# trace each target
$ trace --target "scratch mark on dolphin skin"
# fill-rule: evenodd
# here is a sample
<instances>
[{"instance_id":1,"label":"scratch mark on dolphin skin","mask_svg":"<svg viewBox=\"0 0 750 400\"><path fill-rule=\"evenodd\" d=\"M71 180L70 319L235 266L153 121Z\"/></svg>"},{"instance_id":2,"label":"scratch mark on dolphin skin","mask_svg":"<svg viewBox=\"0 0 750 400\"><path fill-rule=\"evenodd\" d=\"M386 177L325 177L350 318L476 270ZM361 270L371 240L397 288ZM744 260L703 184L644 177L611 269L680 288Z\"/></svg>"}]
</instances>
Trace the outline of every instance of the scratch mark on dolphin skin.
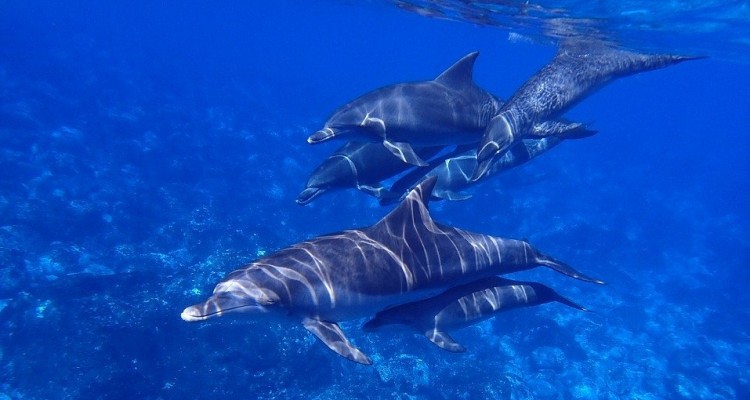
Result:
<instances>
[{"instance_id":1,"label":"scratch mark on dolphin skin","mask_svg":"<svg viewBox=\"0 0 750 400\"><path fill-rule=\"evenodd\" d=\"M325 265L324 261L320 259L316 256L309 250L305 249L313 260L319 276L321 280L324 284L327 291L330 299L331 307L336 307L336 292L330 275L330 271L326 271Z\"/></svg>"}]
</instances>

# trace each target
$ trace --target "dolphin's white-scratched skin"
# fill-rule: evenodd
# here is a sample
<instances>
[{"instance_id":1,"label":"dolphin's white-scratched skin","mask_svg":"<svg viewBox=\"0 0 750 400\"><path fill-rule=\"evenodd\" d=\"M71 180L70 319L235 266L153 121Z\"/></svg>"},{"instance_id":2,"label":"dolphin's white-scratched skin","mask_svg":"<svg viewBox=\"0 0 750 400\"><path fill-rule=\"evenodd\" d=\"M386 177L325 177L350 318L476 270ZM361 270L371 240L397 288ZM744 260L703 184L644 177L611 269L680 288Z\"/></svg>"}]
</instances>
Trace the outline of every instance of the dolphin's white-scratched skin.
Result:
<instances>
[{"instance_id":1,"label":"dolphin's white-scratched skin","mask_svg":"<svg viewBox=\"0 0 750 400\"><path fill-rule=\"evenodd\" d=\"M348 142L325 160L315 169L309 178L305 188L299 195L296 202L301 205L307 204L324 193L339 189L356 188L379 199L386 190L382 185L382 181L413 167L392 156L391 152L379 143L361 142ZM429 159L438 153L442 147L434 147L415 148L417 155L424 159Z\"/></svg>"},{"instance_id":2,"label":"dolphin's white-scratched skin","mask_svg":"<svg viewBox=\"0 0 750 400\"><path fill-rule=\"evenodd\" d=\"M314 144L333 139L338 139L381 143L398 158L409 164L424 166L425 162L415 151L413 147L477 143L491 118L500 110L501 102L491 94L477 86L473 80L473 67L479 52L472 52L461 59L433 80L390 85L365 94L336 110L325 124L323 129L310 136L307 142Z\"/></svg>"},{"instance_id":3,"label":"dolphin's white-scratched skin","mask_svg":"<svg viewBox=\"0 0 750 400\"><path fill-rule=\"evenodd\" d=\"M615 79L633 74L663 68L687 60L701 58L659 54L655 55L642 54L610 47L598 41L589 43L580 41L564 43L550 63L545 66L522 85L491 120L477 148L478 165L473 174L472 179L476 180L482 177L490 166L492 158L501 155L508 150L515 141L540 135L531 128L538 122L556 118L595 91Z\"/></svg>"},{"instance_id":4,"label":"dolphin's white-scratched skin","mask_svg":"<svg viewBox=\"0 0 750 400\"><path fill-rule=\"evenodd\" d=\"M369 365L371 360L345 338L337 322L371 316L384 309L434 296L452 287L485 277L544 266L580 280L602 283L579 272L567 265L542 254L525 241L506 239L469 232L433 222L426 205L436 180L432 178L417 186L397 207L375 225L322 236L297 244L255 261L231 273L215 287L213 294L207 301L186 308L180 316L186 321L200 321L230 313L245 313L253 315L283 315L300 322L330 348L347 359Z\"/></svg>"},{"instance_id":5,"label":"dolphin's white-scratched skin","mask_svg":"<svg viewBox=\"0 0 750 400\"><path fill-rule=\"evenodd\" d=\"M472 325L493 317L498 313L514 309L539 305L555 301L583 311L586 309L562 296L547 286L540 283L515 281L494 276L477 280L470 283L452 288L434 297L419 301L405 304L379 312L375 317L364 325L365 331L373 331L388 325L405 325L414 329L439 347L452 352L462 352L466 349L450 337L448 332Z\"/></svg>"},{"instance_id":6,"label":"dolphin's white-scratched skin","mask_svg":"<svg viewBox=\"0 0 750 400\"><path fill-rule=\"evenodd\" d=\"M458 155L435 159L435 167L431 169L419 168L405 175L395 182L388 191L381 190L381 205L393 203L399 199L420 181L433 176L437 176L437 182L431 196L438 199L459 200L468 199L471 195L462 191L477 183L471 179L473 173L477 166L476 149L470 149ZM485 173L485 178L521 165L553 148L562 142L565 137L589 137L597 132L589 130L579 123L569 123L558 121L550 121L537 125L534 129L544 130L548 132L556 132L557 136L546 136L541 138L525 139L518 141L506 152L501 156L493 159L492 163Z\"/></svg>"},{"instance_id":7,"label":"dolphin's white-scratched skin","mask_svg":"<svg viewBox=\"0 0 750 400\"><path fill-rule=\"evenodd\" d=\"M516 281L493 276L452 288L434 297L419 301L405 304L379 312L375 317L364 325L365 331L373 331L387 325L406 325L425 335L431 342L444 349L453 352L462 352L466 349L451 338L448 332L469 326L493 317L499 313L513 309L535 306L555 301L583 311L586 309L562 296L549 287L540 283Z\"/></svg>"}]
</instances>

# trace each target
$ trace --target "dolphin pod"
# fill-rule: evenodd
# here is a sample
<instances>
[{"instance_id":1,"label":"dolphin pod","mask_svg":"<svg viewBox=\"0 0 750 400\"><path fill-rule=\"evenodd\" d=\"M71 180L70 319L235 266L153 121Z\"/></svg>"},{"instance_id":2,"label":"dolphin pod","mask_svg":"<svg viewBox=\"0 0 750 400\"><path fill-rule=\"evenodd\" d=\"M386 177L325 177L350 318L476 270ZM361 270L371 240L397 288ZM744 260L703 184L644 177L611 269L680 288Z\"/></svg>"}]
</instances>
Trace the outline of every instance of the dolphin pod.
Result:
<instances>
[{"instance_id":1,"label":"dolphin pod","mask_svg":"<svg viewBox=\"0 0 750 400\"><path fill-rule=\"evenodd\" d=\"M356 188L379 199L384 204L401 200L397 207L374 225L316 237L287 247L243 266L220 280L209 299L184 309L180 317L189 322L202 321L228 314L245 314L258 319L273 318L299 323L340 356L361 364L371 364L371 359L351 342L337 323L343 321L370 318L363 328L368 332L389 325L404 325L416 330L441 348L456 352L465 350L447 333L492 317L500 312L552 302L586 310L541 283L512 281L497 276L542 266L584 282L604 283L538 251L525 241L490 236L440 224L432 219L427 206L432 198L460 199L469 198L463 190L477 181L531 160L568 139L585 138L596 133L582 124L560 119L562 114L600 87L617 78L667 66L694 58L668 55L645 55L608 47L598 43L564 43L552 61L533 76L505 103L473 82L473 66L479 53L471 52L431 81L395 84L367 93L335 111L321 129L307 138L310 144L339 139L347 142L315 169L296 201L305 205L324 193L343 188ZM403 173L388 190L383 181Z\"/></svg>"},{"instance_id":2,"label":"dolphin pod","mask_svg":"<svg viewBox=\"0 0 750 400\"><path fill-rule=\"evenodd\" d=\"M462 352L466 349L450 337L448 331L463 328L490 318L501 312L524 307L530 307L551 302L557 302L582 311L587 311L583 307L560 295L549 287L540 283L515 281L493 276L454 287L435 297L394 307L380 312L362 327L367 331L373 331L388 325L406 325L424 335L432 342L443 349L453 352Z\"/></svg>"},{"instance_id":3,"label":"dolphin pod","mask_svg":"<svg viewBox=\"0 0 750 400\"><path fill-rule=\"evenodd\" d=\"M232 313L243 313L257 317L283 316L301 323L332 350L350 360L363 364L370 364L371 360L348 340L337 322L367 317L392 307L433 297L453 287L479 279L543 266L579 280L602 284L600 280L592 278L563 263L543 254L525 241L508 239L474 233L437 223L429 216L428 203L437 178L431 177L415 187L401 203L375 225L322 236L296 244L253 262L231 273L214 288L213 295L203 302L186 308L180 316L186 321L200 321Z\"/></svg>"},{"instance_id":4,"label":"dolphin pod","mask_svg":"<svg viewBox=\"0 0 750 400\"><path fill-rule=\"evenodd\" d=\"M383 188L382 181L417 166L426 167L414 169L411 176L427 175L431 171L439 177L438 192L444 187L449 188L442 197L450 199L465 199L466 194L455 194L468 183L454 188L447 173L474 163L468 177L473 183L508 168L492 166L519 141L545 138L572 139L586 137L586 129L560 129L554 125L563 123L556 119L599 88L617 78L661 68L698 57L641 54L614 48L600 42L569 41L562 44L552 61L535 74L505 103L473 82L473 67L479 52L469 53L433 80L390 85L365 94L346 104L334 112L321 129L310 136L308 142L314 144L334 139L352 141L316 168L298 199L298 204L306 204L328 190L355 187L387 203L392 200L394 194L409 188L403 181L390 190ZM475 152L449 152L438 160L425 161L438 149L453 145L474 147ZM454 166L439 173L439 164L444 161ZM387 153L393 154L403 165L387 161Z\"/></svg>"},{"instance_id":5,"label":"dolphin pod","mask_svg":"<svg viewBox=\"0 0 750 400\"><path fill-rule=\"evenodd\" d=\"M382 185L382 181L417 166L412 173L424 175L439 163L452 157L464 158L464 152L449 152L437 160L424 161L443 151L446 146L468 143L473 149L490 120L488 116L495 115L503 104L502 100L477 86L473 81L473 66L479 52L473 52L463 57L432 81L398 84L379 89L363 96L342 107L331 116L323 129L310 136L309 143L317 143L334 139L347 139L352 140L337 150L315 169L309 178L305 188L298 196L297 204L305 205L321 195L336 189L355 188L379 199L391 199L393 189L388 190ZM538 136L574 139L588 136L589 132L582 124L565 121L540 121L533 126ZM435 145L424 147L411 145L430 142ZM403 194L409 188L399 188L399 195Z\"/></svg>"}]
</instances>

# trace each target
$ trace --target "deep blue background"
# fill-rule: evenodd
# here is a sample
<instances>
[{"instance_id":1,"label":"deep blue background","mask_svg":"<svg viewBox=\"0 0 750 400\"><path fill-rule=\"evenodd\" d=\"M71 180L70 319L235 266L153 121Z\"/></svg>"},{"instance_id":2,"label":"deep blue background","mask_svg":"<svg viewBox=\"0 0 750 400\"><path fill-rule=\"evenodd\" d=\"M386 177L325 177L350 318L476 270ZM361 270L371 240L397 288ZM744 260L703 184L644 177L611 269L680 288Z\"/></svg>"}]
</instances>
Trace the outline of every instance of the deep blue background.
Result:
<instances>
[{"instance_id":1,"label":"deep blue background","mask_svg":"<svg viewBox=\"0 0 750 400\"><path fill-rule=\"evenodd\" d=\"M433 204L436 219L464 228L505 237L526 238L546 252L610 284L598 288L538 270L518 276L542 281L597 312L584 315L555 304L505 315L455 334L470 352L449 355L409 332L366 335L352 322L343 329L377 364L369 369L340 359L299 327L264 325L238 318L191 326L178 319L185 306L201 300L225 273L261 254L325 232L372 224L389 210L358 192L333 193L304 208L293 203L311 170L337 145L308 146L304 141L337 106L380 85L431 78L469 51L481 50L474 77L478 84L505 99L554 54L553 46L509 42L506 31L426 18L381 3L362 5L334 2L121 2L0 2L0 398L200 398L219 395L238 397L397 397L398 392L426 398L698 398L742 398L749 395L748 243L748 146L750 66L711 58L622 79L602 89L566 115L599 130L597 136L565 144L538 159L476 188L470 201Z\"/></svg>"}]
</instances>

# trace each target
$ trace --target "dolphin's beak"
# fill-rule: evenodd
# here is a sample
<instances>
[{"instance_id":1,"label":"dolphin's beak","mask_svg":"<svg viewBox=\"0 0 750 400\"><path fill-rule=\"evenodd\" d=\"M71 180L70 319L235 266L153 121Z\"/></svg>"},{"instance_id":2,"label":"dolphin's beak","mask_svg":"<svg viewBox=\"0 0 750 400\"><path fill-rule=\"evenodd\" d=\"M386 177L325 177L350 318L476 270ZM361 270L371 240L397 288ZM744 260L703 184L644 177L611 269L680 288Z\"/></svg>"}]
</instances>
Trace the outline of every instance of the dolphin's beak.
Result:
<instances>
[{"instance_id":1,"label":"dolphin's beak","mask_svg":"<svg viewBox=\"0 0 750 400\"><path fill-rule=\"evenodd\" d=\"M488 171L491 165L493 158L497 154L499 147L495 142L490 141L483 146L480 150L477 155L477 166L474 171L470 181L475 182L485 175Z\"/></svg>"},{"instance_id":2,"label":"dolphin's beak","mask_svg":"<svg viewBox=\"0 0 750 400\"><path fill-rule=\"evenodd\" d=\"M314 187L310 187L303 190L299 195L296 201L299 205L305 205L309 203L326 191L320 188Z\"/></svg>"},{"instance_id":3,"label":"dolphin's beak","mask_svg":"<svg viewBox=\"0 0 750 400\"><path fill-rule=\"evenodd\" d=\"M207 301L185 308L181 314L181 318L185 321L190 322L195 322L221 316L228 313L243 312L252 312L257 311L262 312L267 311L253 300L243 296L239 296L230 292L222 292L211 296Z\"/></svg>"},{"instance_id":4,"label":"dolphin's beak","mask_svg":"<svg viewBox=\"0 0 750 400\"><path fill-rule=\"evenodd\" d=\"M314 144L322 142L330 139L336 136L336 133L330 128L327 127L323 129L316 132L308 137L307 142L310 144Z\"/></svg>"},{"instance_id":5,"label":"dolphin's beak","mask_svg":"<svg viewBox=\"0 0 750 400\"><path fill-rule=\"evenodd\" d=\"M202 310L205 303L202 304L199 304L188 307L181 312L181 317L184 321L189 322L193 322L202 321L207 319L214 315L219 315L217 314L208 315Z\"/></svg>"},{"instance_id":6,"label":"dolphin's beak","mask_svg":"<svg viewBox=\"0 0 750 400\"><path fill-rule=\"evenodd\" d=\"M478 165L473 174L471 180L475 182L486 174L492 165L492 160L506 152L514 142L514 138L513 129L508 121L508 117L502 113L492 118L486 129L478 148L476 159Z\"/></svg>"}]
</instances>

